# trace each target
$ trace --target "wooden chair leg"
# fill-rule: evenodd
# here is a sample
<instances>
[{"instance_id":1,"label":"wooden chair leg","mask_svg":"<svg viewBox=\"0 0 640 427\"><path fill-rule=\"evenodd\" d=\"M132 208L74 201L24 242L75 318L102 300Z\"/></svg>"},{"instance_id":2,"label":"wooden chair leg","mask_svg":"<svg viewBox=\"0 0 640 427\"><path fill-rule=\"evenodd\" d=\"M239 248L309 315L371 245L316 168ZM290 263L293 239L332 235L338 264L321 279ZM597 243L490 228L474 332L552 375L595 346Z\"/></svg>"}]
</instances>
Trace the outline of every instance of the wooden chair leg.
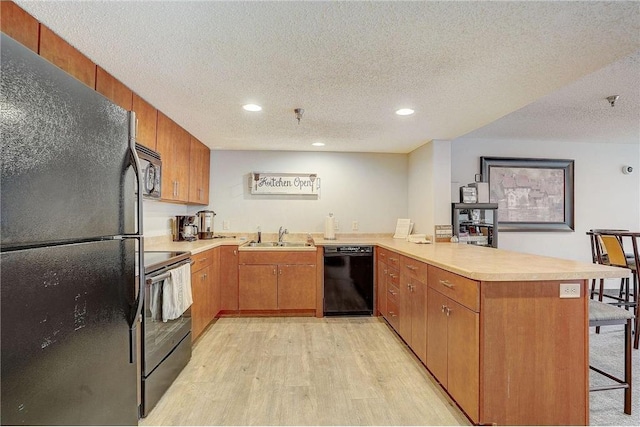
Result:
<instances>
[{"instance_id":1,"label":"wooden chair leg","mask_svg":"<svg viewBox=\"0 0 640 427\"><path fill-rule=\"evenodd\" d=\"M635 317L634 336L633 340L634 342L633 346L636 351L639 347L640 341L640 334L639 330L640 326L640 304L636 304L635 311Z\"/></svg>"},{"instance_id":2,"label":"wooden chair leg","mask_svg":"<svg viewBox=\"0 0 640 427\"><path fill-rule=\"evenodd\" d=\"M625 381L628 386L625 390L624 401L624 411L626 414L631 415L632 393L632 365L631 360L632 360L631 337L631 329L632 323L631 319L628 319L625 325L625 371L624 375ZM636 339L638 335L636 332Z\"/></svg>"}]
</instances>

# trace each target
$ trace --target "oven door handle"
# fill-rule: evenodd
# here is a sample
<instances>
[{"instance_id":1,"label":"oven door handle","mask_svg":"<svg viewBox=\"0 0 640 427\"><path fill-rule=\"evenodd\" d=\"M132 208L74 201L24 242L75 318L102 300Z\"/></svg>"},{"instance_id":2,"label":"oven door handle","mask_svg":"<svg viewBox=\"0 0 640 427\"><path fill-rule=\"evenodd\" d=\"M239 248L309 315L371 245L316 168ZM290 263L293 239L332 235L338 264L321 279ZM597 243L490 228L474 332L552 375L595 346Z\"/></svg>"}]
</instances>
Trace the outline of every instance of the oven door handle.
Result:
<instances>
[{"instance_id":1,"label":"oven door handle","mask_svg":"<svg viewBox=\"0 0 640 427\"><path fill-rule=\"evenodd\" d=\"M190 259L188 259L176 264L171 266L167 268L163 273L146 277L145 281L146 285L150 285L161 281L169 277L170 277L170 271L183 265L190 263L192 266L195 262ZM164 270L159 270L162 271Z\"/></svg>"}]
</instances>

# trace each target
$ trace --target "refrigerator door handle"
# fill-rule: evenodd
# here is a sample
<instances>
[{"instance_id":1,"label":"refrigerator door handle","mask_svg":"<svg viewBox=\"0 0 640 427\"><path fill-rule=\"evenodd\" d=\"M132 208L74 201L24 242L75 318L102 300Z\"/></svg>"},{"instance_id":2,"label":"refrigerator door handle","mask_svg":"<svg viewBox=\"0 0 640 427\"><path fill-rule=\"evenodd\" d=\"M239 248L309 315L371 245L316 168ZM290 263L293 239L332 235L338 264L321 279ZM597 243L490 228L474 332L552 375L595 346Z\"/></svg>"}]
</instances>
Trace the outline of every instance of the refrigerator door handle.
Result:
<instances>
[{"instance_id":1,"label":"refrigerator door handle","mask_svg":"<svg viewBox=\"0 0 640 427\"><path fill-rule=\"evenodd\" d=\"M142 196L143 180L140 161L135 146L136 124L135 112L131 111L129 113L129 142L130 164L134 169L138 185L137 198L137 230L134 234L142 236L143 234L143 217L142 213L143 209L143 200ZM142 253L142 248L139 249Z\"/></svg>"},{"instance_id":2,"label":"refrigerator door handle","mask_svg":"<svg viewBox=\"0 0 640 427\"><path fill-rule=\"evenodd\" d=\"M144 285L145 281L144 272L143 222L143 210L142 187L143 186L140 161L135 148L136 128L136 119L135 112L129 111L129 140L130 162L134 169L138 186L137 197L137 211L136 215L137 223L137 231L135 235L123 236L123 238L133 238L138 240L138 251L137 251L139 271L139 280L138 293L129 321L130 361L130 363L136 363L137 350L136 325L138 319L142 311L144 296Z\"/></svg>"}]
</instances>

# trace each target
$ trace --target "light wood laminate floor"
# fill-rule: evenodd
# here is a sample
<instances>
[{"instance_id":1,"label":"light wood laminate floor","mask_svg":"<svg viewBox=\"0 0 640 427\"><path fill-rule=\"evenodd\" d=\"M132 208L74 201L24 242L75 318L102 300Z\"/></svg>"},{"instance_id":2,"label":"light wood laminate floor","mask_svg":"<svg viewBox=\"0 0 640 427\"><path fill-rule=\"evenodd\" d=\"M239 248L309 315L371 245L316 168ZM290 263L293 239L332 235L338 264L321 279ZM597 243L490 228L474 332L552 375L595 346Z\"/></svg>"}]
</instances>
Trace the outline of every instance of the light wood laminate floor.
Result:
<instances>
[{"instance_id":1,"label":"light wood laminate floor","mask_svg":"<svg viewBox=\"0 0 640 427\"><path fill-rule=\"evenodd\" d=\"M222 318L210 327L194 346L192 359L148 417L140 421L141 426L160 425L469 425L469 421L440 388L413 354L382 320L373 317L307 318L289 317Z\"/></svg>"}]
</instances>

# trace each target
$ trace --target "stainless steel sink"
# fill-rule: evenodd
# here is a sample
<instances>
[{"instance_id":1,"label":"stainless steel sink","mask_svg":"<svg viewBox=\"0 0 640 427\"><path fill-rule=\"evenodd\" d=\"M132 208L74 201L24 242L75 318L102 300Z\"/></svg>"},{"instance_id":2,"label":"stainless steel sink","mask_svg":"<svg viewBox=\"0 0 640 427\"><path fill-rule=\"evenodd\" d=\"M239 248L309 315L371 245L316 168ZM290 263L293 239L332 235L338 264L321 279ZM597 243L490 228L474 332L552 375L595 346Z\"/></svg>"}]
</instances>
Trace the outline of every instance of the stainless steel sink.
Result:
<instances>
[{"instance_id":1,"label":"stainless steel sink","mask_svg":"<svg viewBox=\"0 0 640 427\"><path fill-rule=\"evenodd\" d=\"M263 247L267 248L280 247L312 247L313 245L303 242L261 242L259 243L254 241L250 241L246 246L253 247Z\"/></svg>"}]
</instances>

